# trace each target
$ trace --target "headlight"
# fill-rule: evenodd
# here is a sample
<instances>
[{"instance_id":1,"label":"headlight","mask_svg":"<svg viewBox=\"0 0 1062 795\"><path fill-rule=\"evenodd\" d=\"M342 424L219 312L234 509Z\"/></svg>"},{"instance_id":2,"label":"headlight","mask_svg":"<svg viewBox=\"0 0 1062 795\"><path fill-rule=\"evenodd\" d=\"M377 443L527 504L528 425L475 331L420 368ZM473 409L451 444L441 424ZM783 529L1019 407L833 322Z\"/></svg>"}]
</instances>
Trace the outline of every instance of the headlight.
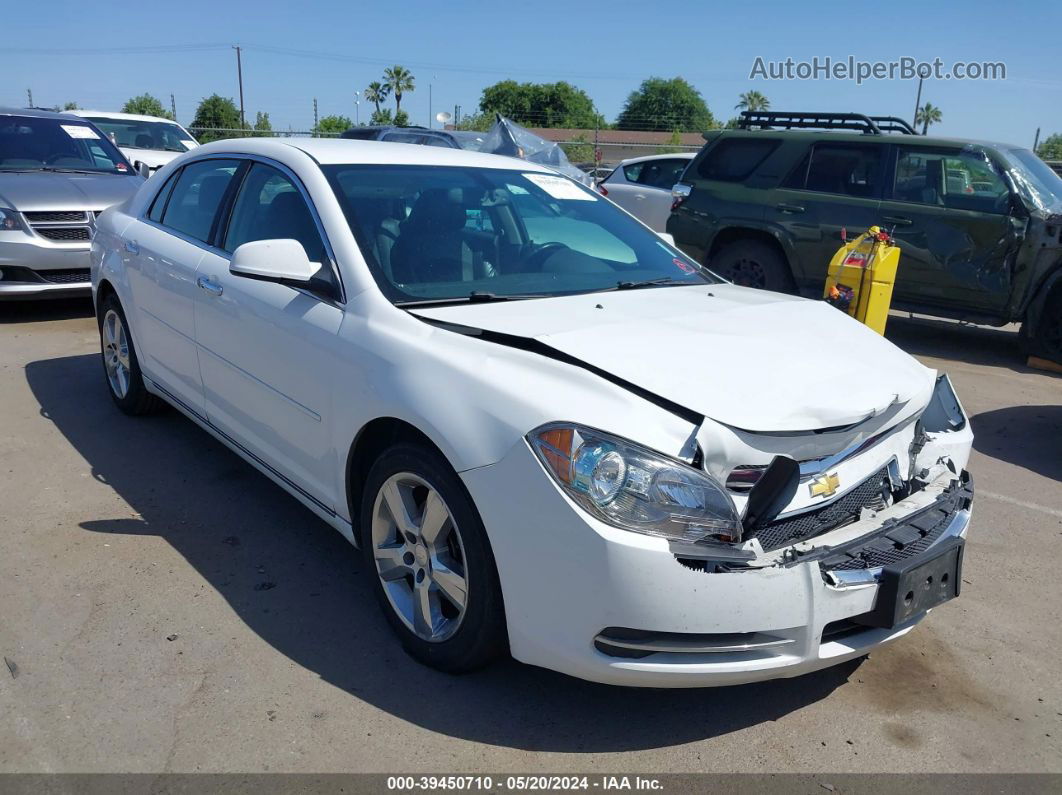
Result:
<instances>
[{"instance_id":1,"label":"headlight","mask_svg":"<svg viewBox=\"0 0 1062 795\"><path fill-rule=\"evenodd\" d=\"M730 497L715 480L703 472L629 441L592 429L570 424L553 423L536 429L527 435L531 446L547 470L571 498L595 517L622 529L689 543L712 541L738 542L741 536L740 520Z\"/></svg>"},{"instance_id":2,"label":"headlight","mask_svg":"<svg viewBox=\"0 0 1062 795\"><path fill-rule=\"evenodd\" d=\"M0 231L6 231L21 230L23 227L19 213L13 210L9 209L0 208Z\"/></svg>"}]
</instances>

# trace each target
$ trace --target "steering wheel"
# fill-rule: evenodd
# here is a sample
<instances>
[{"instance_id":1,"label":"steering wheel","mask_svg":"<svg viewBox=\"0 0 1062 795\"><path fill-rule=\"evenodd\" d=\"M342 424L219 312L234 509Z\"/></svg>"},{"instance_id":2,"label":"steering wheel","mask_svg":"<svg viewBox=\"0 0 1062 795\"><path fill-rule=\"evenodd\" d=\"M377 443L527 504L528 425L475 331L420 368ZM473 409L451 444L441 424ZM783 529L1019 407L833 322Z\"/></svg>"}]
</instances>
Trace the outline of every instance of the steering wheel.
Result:
<instances>
[{"instance_id":1,"label":"steering wheel","mask_svg":"<svg viewBox=\"0 0 1062 795\"><path fill-rule=\"evenodd\" d=\"M525 265L541 266L552 255L563 249L569 249L568 245L554 241L548 242L531 250L524 259Z\"/></svg>"}]
</instances>

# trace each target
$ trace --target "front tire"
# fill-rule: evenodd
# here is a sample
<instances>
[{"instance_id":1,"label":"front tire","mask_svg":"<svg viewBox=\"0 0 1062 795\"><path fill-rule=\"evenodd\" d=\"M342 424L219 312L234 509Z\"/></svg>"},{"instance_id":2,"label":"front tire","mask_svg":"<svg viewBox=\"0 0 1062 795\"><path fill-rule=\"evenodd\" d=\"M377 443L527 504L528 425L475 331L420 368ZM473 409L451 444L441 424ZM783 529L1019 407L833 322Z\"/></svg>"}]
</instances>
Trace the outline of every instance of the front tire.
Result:
<instances>
[{"instance_id":1,"label":"front tire","mask_svg":"<svg viewBox=\"0 0 1062 795\"><path fill-rule=\"evenodd\" d=\"M1034 329L1028 327L1028 322L1023 322L1021 330L1021 339L1024 350L1027 355L1039 356L1062 364L1062 283L1053 289L1044 302Z\"/></svg>"},{"instance_id":2,"label":"front tire","mask_svg":"<svg viewBox=\"0 0 1062 795\"><path fill-rule=\"evenodd\" d=\"M98 318L103 368L109 391L114 402L123 413L134 416L155 413L164 405L159 398L146 390L136 352L125 315L120 302L115 294L109 293L101 303Z\"/></svg>"},{"instance_id":3,"label":"front tire","mask_svg":"<svg viewBox=\"0 0 1062 795\"><path fill-rule=\"evenodd\" d=\"M737 285L788 293L795 293L795 285L788 265L783 256L771 246L760 241L746 239L727 244L706 263L709 269Z\"/></svg>"},{"instance_id":4,"label":"front tire","mask_svg":"<svg viewBox=\"0 0 1062 795\"><path fill-rule=\"evenodd\" d=\"M360 539L367 570L374 579L374 591L390 625L409 654L426 665L449 673L462 673L479 668L506 652L506 633L501 592L492 552L479 513L456 473L438 452L420 444L401 443L385 451L371 468L365 484L360 515Z\"/></svg>"}]
</instances>

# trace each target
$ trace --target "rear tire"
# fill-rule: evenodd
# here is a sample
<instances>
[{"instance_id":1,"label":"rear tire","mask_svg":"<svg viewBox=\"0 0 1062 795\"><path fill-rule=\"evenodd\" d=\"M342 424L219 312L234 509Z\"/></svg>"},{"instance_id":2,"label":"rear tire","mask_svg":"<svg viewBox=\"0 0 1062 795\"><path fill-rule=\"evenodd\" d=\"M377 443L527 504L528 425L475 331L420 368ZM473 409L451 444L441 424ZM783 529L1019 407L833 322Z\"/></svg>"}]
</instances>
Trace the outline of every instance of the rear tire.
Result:
<instances>
[{"instance_id":1,"label":"rear tire","mask_svg":"<svg viewBox=\"0 0 1062 795\"><path fill-rule=\"evenodd\" d=\"M373 589L387 619L408 654L427 666L449 673L464 673L484 666L507 651L507 636L501 591L493 555L481 519L468 492L448 462L434 449L415 443L399 443L385 451L372 466L365 483L360 514L360 540L367 571L374 581Z\"/></svg>"},{"instance_id":2,"label":"rear tire","mask_svg":"<svg viewBox=\"0 0 1062 795\"><path fill-rule=\"evenodd\" d=\"M795 293L795 285L788 264L785 259L774 247L757 240L745 239L724 245L706 264L709 269L737 285L788 293Z\"/></svg>"},{"instance_id":3,"label":"rear tire","mask_svg":"<svg viewBox=\"0 0 1062 795\"><path fill-rule=\"evenodd\" d=\"M98 316L98 322L101 344L101 355L105 377L111 397L122 412L132 416L157 413L165 404L156 396L147 391L141 372L137 355L126 317L120 302L114 293L109 293L101 303Z\"/></svg>"},{"instance_id":4,"label":"rear tire","mask_svg":"<svg viewBox=\"0 0 1062 795\"><path fill-rule=\"evenodd\" d=\"M1028 321L1023 322L1020 335L1023 350L1026 355L1039 356L1062 364L1062 283L1048 295L1040 311L1035 328L1030 328Z\"/></svg>"}]
</instances>

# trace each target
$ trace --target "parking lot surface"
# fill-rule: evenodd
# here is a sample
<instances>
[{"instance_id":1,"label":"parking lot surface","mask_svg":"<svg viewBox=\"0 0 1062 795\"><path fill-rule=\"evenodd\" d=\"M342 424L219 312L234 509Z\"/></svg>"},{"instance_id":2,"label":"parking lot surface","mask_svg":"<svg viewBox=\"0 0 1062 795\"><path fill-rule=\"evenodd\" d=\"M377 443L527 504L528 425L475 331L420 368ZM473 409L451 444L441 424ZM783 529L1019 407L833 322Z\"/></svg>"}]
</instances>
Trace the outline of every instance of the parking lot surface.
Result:
<instances>
[{"instance_id":1,"label":"parking lot surface","mask_svg":"<svg viewBox=\"0 0 1062 795\"><path fill-rule=\"evenodd\" d=\"M1062 771L1062 583L1062 377L1022 367L1012 332L901 318L891 319L889 337L928 365L950 373L977 436L970 466L978 488L960 598L939 608L911 634L865 659L797 679L740 687L686 691L630 690L591 684L510 661L472 675L452 677L418 666L400 651L374 601L358 555L344 540L261 475L174 411L152 418L127 419L113 407L100 369L96 328L87 302L0 306L0 652L0 772L185 771L569 772ZM808 367L845 367L811 345Z\"/></svg>"}]
</instances>

